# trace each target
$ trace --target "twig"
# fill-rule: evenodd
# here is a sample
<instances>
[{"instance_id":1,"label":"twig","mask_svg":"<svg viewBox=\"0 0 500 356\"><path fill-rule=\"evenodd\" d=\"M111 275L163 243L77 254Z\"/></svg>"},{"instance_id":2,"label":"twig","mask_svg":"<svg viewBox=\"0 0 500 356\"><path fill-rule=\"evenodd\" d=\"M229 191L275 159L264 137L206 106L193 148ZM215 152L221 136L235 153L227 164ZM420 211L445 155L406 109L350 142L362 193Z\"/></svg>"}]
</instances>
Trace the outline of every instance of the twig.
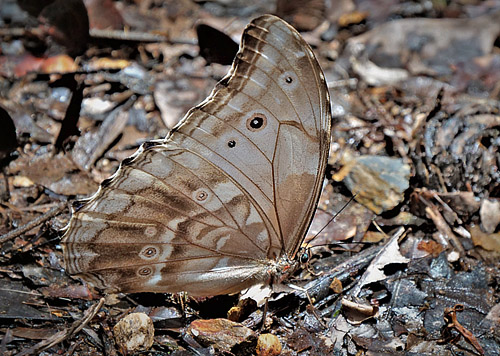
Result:
<instances>
[{"instance_id":1,"label":"twig","mask_svg":"<svg viewBox=\"0 0 500 356\"><path fill-rule=\"evenodd\" d=\"M7 346L10 341L12 340L13 332L11 328L7 328L3 338L0 343L0 355L5 355L7 350Z\"/></svg>"},{"instance_id":2,"label":"twig","mask_svg":"<svg viewBox=\"0 0 500 356\"><path fill-rule=\"evenodd\" d=\"M24 207L16 207L16 209L20 212L27 212L25 211L32 212L42 212L46 211L51 208L57 207L62 203L60 202L53 202L49 203L36 205L32 205Z\"/></svg>"},{"instance_id":3,"label":"twig","mask_svg":"<svg viewBox=\"0 0 500 356\"><path fill-rule=\"evenodd\" d=\"M467 329L460 324L457 318L457 312L461 312L464 311L464 306L461 304L457 304L452 308L445 308L444 313L444 319L446 324L444 329L442 329L442 338L438 340L438 344L451 343L455 343L462 335L466 341L474 347L481 355L485 354L481 346L472 332ZM455 329L460 334L458 337L453 336L451 330Z\"/></svg>"},{"instance_id":4,"label":"twig","mask_svg":"<svg viewBox=\"0 0 500 356\"><path fill-rule=\"evenodd\" d=\"M333 296L334 298L338 298L338 295L330 295L331 290L330 286L335 277L343 283L353 278L353 276L359 273L359 271L369 265L372 260L382 248L382 245L375 245L351 257L331 270L326 272L316 279L306 284L304 288L309 294L308 298L314 299L316 302L315 308L318 309L321 304ZM306 311L299 313L299 317L304 317ZM295 294L300 296L303 292L296 291ZM322 315L329 314L324 312L323 310Z\"/></svg>"},{"instance_id":5,"label":"twig","mask_svg":"<svg viewBox=\"0 0 500 356\"><path fill-rule=\"evenodd\" d=\"M86 326L98 312L104 303L105 298L101 298L99 302L90 307L85 313L82 319L74 322L71 327L56 333L47 339L42 341L28 349L22 351L15 356L22 356L37 353L47 349L54 346L59 343L71 337L76 334Z\"/></svg>"},{"instance_id":6,"label":"twig","mask_svg":"<svg viewBox=\"0 0 500 356\"><path fill-rule=\"evenodd\" d=\"M433 221L436 227L453 245L460 253L462 256L465 252L465 251L462 245L457 237L453 232L440 213L436 208L432 208L430 205L425 208L426 213Z\"/></svg>"},{"instance_id":7,"label":"twig","mask_svg":"<svg viewBox=\"0 0 500 356\"><path fill-rule=\"evenodd\" d=\"M97 39L104 39L125 41L142 42L167 42L168 38L164 35L145 32L133 31L113 30L109 30L91 29L90 32L91 37Z\"/></svg>"},{"instance_id":8,"label":"twig","mask_svg":"<svg viewBox=\"0 0 500 356\"><path fill-rule=\"evenodd\" d=\"M332 81L328 82L327 85L329 89L336 88L342 88L344 87L355 88L358 83L358 79L354 78L348 78L350 79L345 79Z\"/></svg>"},{"instance_id":9,"label":"twig","mask_svg":"<svg viewBox=\"0 0 500 356\"><path fill-rule=\"evenodd\" d=\"M89 33L92 39L99 40L99 39L112 40L126 41L147 43L166 42L173 44L183 44L196 45L196 41L192 41L185 39L171 39L162 34L145 32L135 31L111 30L90 29ZM22 28L0 28L0 37L22 37L33 32L33 30Z\"/></svg>"},{"instance_id":10,"label":"twig","mask_svg":"<svg viewBox=\"0 0 500 356\"><path fill-rule=\"evenodd\" d=\"M330 291L330 286L334 278L338 278L342 282L349 280L362 269L369 265L371 261L382 248L382 245L376 245L364 250L335 267L314 280L306 284L304 287L308 292L311 298L315 300L320 300L326 297Z\"/></svg>"},{"instance_id":11,"label":"twig","mask_svg":"<svg viewBox=\"0 0 500 356\"><path fill-rule=\"evenodd\" d=\"M21 37L26 35L27 30L23 28L1 28L0 31L0 37L8 36L11 37Z\"/></svg>"},{"instance_id":12,"label":"twig","mask_svg":"<svg viewBox=\"0 0 500 356\"><path fill-rule=\"evenodd\" d=\"M5 234L0 236L0 245L7 241L8 241L26 232L43 223L53 217L57 215L66 208L66 203L61 203L56 206L47 212L32 220L26 224Z\"/></svg>"},{"instance_id":13,"label":"twig","mask_svg":"<svg viewBox=\"0 0 500 356\"><path fill-rule=\"evenodd\" d=\"M440 203L443 208L444 209L450 214L452 215L455 220L458 224L462 224L463 223L461 219L460 219L458 215L447 203L443 201L439 195L434 191L431 193L434 199Z\"/></svg>"},{"instance_id":14,"label":"twig","mask_svg":"<svg viewBox=\"0 0 500 356\"><path fill-rule=\"evenodd\" d=\"M5 200L9 200L10 198L10 192L8 178L6 173L4 167L2 167L1 172L3 176L5 187Z\"/></svg>"}]
</instances>

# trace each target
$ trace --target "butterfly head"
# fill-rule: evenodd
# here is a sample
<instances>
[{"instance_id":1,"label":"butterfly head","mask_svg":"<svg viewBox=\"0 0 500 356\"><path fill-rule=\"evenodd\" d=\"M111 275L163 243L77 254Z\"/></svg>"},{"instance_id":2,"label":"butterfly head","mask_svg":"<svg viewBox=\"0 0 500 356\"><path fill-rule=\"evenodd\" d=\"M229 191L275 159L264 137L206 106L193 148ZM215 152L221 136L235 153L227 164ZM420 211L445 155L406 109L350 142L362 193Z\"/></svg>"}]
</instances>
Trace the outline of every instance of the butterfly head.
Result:
<instances>
[{"instance_id":1,"label":"butterfly head","mask_svg":"<svg viewBox=\"0 0 500 356\"><path fill-rule=\"evenodd\" d=\"M310 247L308 246L304 247L301 247L298 252L297 255L298 260L300 264L302 267L308 264L311 258L311 254Z\"/></svg>"}]
</instances>

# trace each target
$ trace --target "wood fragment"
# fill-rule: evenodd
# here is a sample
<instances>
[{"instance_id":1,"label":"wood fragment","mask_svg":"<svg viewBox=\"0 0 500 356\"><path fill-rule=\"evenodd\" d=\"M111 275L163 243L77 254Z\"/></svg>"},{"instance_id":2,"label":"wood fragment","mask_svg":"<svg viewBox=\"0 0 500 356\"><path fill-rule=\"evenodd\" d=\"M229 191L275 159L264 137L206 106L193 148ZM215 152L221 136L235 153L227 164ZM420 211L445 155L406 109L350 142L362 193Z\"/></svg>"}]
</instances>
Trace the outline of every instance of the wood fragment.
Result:
<instances>
[{"instance_id":1,"label":"wood fragment","mask_svg":"<svg viewBox=\"0 0 500 356\"><path fill-rule=\"evenodd\" d=\"M315 300L321 300L330 294L330 286L334 278L336 278L343 282L348 280L358 273L361 269L365 268L382 248L383 246L379 245L375 245L356 254L326 273L306 284L304 287L308 292L310 297ZM300 294L297 291L296 294Z\"/></svg>"},{"instance_id":2,"label":"wood fragment","mask_svg":"<svg viewBox=\"0 0 500 356\"><path fill-rule=\"evenodd\" d=\"M470 344L482 355L484 355L484 351L479 343L473 333L461 325L457 319L457 312L461 312L464 311L464 305L460 304L456 304L453 308L445 308L444 315L444 319L446 323L445 327L442 332L443 336L437 343L454 343L458 341L456 337L451 334L451 330L455 330Z\"/></svg>"},{"instance_id":3,"label":"wood fragment","mask_svg":"<svg viewBox=\"0 0 500 356\"><path fill-rule=\"evenodd\" d=\"M5 234L0 236L0 244L15 238L26 232L47 221L61 212L67 207L65 202L57 205L53 208L47 212L36 218L32 220L26 224L16 229L12 230Z\"/></svg>"},{"instance_id":4,"label":"wood fragment","mask_svg":"<svg viewBox=\"0 0 500 356\"><path fill-rule=\"evenodd\" d=\"M105 298L101 298L97 303L92 306L86 311L81 319L76 321L72 324L70 328L67 328L56 333L48 339L42 341L31 347L20 352L15 356L21 356L33 354L40 352L54 346L59 343L71 337L76 334L86 326L92 319L97 313L104 304Z\"/></svg>"},{"instance_id":5,"label":"wood fragment","mask_svg":"<svg viewBox=\"0 0 500 356\"><path fill-rule=\"evenodd\" d=\"M440 232L447 238L448 238L451 243L460 253L462 256L465 252L465 251L457 236L454 234L440 213L435 207L427 206L425 209L426 213L430 219L432 219L435 225Z\"/></svg>"},{"instance_id":6,"label":"wood fragment","mask_svg":"<svg viewBox=\"0 0 500 356\"><path fill-rule=\"evenodd\" d=\"M142 42L167 42L168 38L164 35L145 32L135 31L112 30L106 29L104 30L95 28L90 30L90 34L91 38L100 39L105 39L125 41Z\"/></svg>"}]
</instances>

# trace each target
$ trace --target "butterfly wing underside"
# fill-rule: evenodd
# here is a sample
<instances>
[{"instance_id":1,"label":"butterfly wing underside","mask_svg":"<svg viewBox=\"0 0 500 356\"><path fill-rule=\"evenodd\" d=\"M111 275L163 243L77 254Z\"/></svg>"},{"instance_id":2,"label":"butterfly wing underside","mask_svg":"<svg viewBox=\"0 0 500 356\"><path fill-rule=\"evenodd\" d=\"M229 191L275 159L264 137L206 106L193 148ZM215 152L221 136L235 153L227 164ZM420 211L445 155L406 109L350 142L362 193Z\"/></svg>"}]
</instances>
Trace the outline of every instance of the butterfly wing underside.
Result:
<instances>
[{"instance_id":1,"label":"butterfly wing underside","mask_svg":"<svg viewBox=\"0 0 500 356\"><path fill-rule=\"evenodd\" d=\"M78 275L100 288L128 292L172 292L185 291L195 295L212 295L236 292L269 278L269 268L280 256L294 256L311 221L321 190L330 141L330 108L328 93L322 71L310 48L293 28L277 17L266 15L252 21L245 30L240 48L230 71L206 100L188 112L184 118L161 143L147 143L133 156L124 161L115 175L103 182L97 193L87 201L75 208L63 240L65 263L69 273Z\"/></svg>"}]
</instances>

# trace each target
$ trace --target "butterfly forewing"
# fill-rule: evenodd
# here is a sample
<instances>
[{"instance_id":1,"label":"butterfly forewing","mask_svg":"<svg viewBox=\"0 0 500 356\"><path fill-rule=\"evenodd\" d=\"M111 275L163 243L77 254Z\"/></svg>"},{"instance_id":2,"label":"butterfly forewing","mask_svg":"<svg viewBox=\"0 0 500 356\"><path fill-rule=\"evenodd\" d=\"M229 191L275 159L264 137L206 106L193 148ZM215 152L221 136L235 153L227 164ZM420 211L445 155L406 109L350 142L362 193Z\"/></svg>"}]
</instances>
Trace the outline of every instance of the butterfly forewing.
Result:
<instances>
[{"instance_id":1,"label":"butterfly forewing","mask_svg":"<svg viewBox=\"0 0 500 356\"><path fill-rule=\"evenodd\" d=\"M218 166L239 182L256 200L272 223L285 252L294 255L308 227L320 192L328 151L330 135L330 110L328 93L321 70L310 48L295 30L284 22L274 17L266 16L253 21L248 27L243 38L241 49L231 71L205 103L195 108L179 131L191 132L191 136L197 136L196 132L206 133L206 146L216 154ZM255 130L248 129L248 121L259 116L265 119L265 127ZM209 135L216 135L217 140L209 140ZM229 147L229 142L235 142L234 147Z\"/></svg>"},{"instance_id":2,"label":"butterfly forewing","mask_svg":"<svg viewBox=\"0 0 500 356\"><path fill-rule=\"evenodd\" d=\"M240 49L231 70L204 102L192 109L162 144L146 146L124 163L113 177L86 203L74 212L63 241L66 265L69 272L80 276L101 288L134 292L145 291L168 292L186 291L195 295L212 295L236 292L269 278L278 259L295 253L302 240L312 218L321 189L328 151L330 134L330 118L328 92L321 70L310 48L293 28L277 17L267 15L254 20L245 31Z\"/></svg>"}]
</instances>

